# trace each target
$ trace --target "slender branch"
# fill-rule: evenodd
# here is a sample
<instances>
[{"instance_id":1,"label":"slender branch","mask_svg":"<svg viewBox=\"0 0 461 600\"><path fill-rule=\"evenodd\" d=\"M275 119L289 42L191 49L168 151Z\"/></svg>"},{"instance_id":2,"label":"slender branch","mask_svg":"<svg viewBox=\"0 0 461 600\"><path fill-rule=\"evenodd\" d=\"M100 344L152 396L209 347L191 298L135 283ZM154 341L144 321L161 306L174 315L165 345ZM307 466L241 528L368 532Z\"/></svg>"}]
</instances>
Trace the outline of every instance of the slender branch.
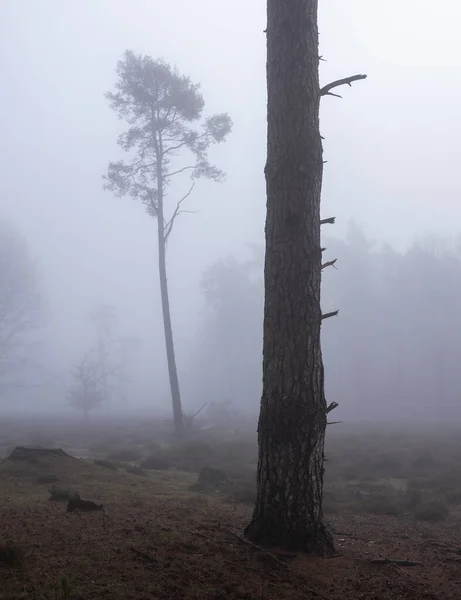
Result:
<instances>
[{"instance_id":1,"label":"slender branch","mask_svg":"<svg viewBox=\"0 0 461 600\"><path fill-rule=\"evenodd\" d=\"M84 356L79 366L70 369L70 372L72 376L78 379L83 379L84 367L86 361L90 354L94 353L95 352L95 348L91 348Z\"/></svg>"},{"instance_id":2,"label":"slender branch","mask_svg":"<svg viewBox=\"0 0 461 600\"><path fill-rule=\"evenodd\" d=\"M109 370L105 372L94 380L91 385L95 385L100 381L111 375L116 375L118 369L116 367L114 368L115 369Z\"/></svg>"},{"instance_id":3,"label":"slender branch","mask_svg":"<svg viewBox=\"0 0 461 600\"><path fill-rule=\"evenodd\" d=\"M181 204L186 200L191 193L195 185L195 182L193 182L188 192L179 200L175 209L170 219L164 226L164 237L166 242L170 234L175 220L178 215L182 212L195 212L193 211L186 211L180 209Z\"/></svg>"},{"instance_id":4,"label":"slender branch","mask_svg":"<svg viewBox=\"0 0 461 600\"><path fill-rule=\"evenodd\" d=\"M321 267L322 270L330 266L333 266L336 270L336 267L334 266L337 261L337 259L333 259L335 260L329 261L327 262L322 264Z\"/></svg>"},{"instance_id":5,"label":"slender branch","mask_svg":"<svg viewBox=\"0 0 461 600\"><path fill-rule=\"evenodd\" d=\"M342 98L337 94L332 93L331 90L335 88L343 85L347 85L351 86L352 82L365 79L368 77L364 74L358 74L360 75L355 75L334 81L328 84L320 89L320 96L328 95L337 97Z\"/></svg>"},{"instance_id":6,"label":"slender branch","mask_svg":"<svg viewBox=\"0 0 461 600\"><path fill-rule=\"evenodd\" d=\"M337 310L335 311L323 314L322 315L322 320L333 317L338 315L339 311L340 310Z\"/></svg>"},{"instance_id":7,"label":"slender branch","mask_svg":"<svg viewBox=\"0 0 461 600\"><path fill-rule=\"evenodd\" d=\"M322 254L325 250L326 251L327 248L326 247L322 247L321 250Z\"/></svg>"},{"instance_id":8,"label":"slender branch","mask_svg":"<svg viewBox=\"0 0 461 600\"><path fill-rule=\"evenodd\" d=\"M368 560L369 564L382 565L391 564L399 566L404 566L408 567L417 566L423 566L423 563L416 561L398 559L384 558L381 559L373 559L369 561Z\"/></svg>"},{"instance_id":9,"label":"slender branch","mask_svg":"<svg viewBox=\"0 0 461 600\"><path fill-rule=\"evenodd\" d=\"M203 404L200 409L195 412L190 418L190 419L194 419L207 405L207 402Z\"/></svg>"},{"instance_id":10,"label":"slender branch","mask_svg":"<svg viewBox=\"0 0 461 600\"><path fill-rule=\"evenodd\" d=\"M186 171L187 170L193 169L197 167L194 165L189 165L191 166L186 166L182 168L177 170L170 173L165 174L164 177L165 179Z\"/></svg>"},{"instance_id":11,"label":"slender branch","mask_svg":"<svg viewBox=\"0 0 461 600\"><path fill-rule=\"evenodd\" d=\"M329 218L320 220L320 225L327 224L334 224L335 222L335 218L337 217L331 217L333 218Z\"/></svg>"}]
</instances>

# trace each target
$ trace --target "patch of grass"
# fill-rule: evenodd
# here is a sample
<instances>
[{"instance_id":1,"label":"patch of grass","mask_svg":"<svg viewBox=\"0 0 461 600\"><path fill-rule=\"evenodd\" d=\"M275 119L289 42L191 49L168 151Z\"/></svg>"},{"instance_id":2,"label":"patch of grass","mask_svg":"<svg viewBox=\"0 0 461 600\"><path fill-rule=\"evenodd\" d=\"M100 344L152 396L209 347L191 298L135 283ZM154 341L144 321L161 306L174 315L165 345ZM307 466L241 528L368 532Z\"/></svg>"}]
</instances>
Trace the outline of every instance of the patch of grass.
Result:
<instances>
[{"instance_id":1,"label":"patch of grass","mask_svg":"<svg viewBox=\"0 0 461 600\"><path fill-rule=\"evenodd\" d=\"M422 521L435 522L439 522L443 521L447 519L449 515L449 510L446 505L439 501L435 500L435 501L423 503L416 507L414 515L416 519Z\"/></svg>"},{"instance_id":2,"label":"patch of grass","mask_svg":"<svg viewBox=\"0 0 461 600\"><path fill-rule=\"evenodd\" d=\"M66 502L72 498L74 498L79 495L77 492L66 487L57 487L55 486L49 489L50 496L49 500L52 501L62 502Z\"/></svg>"},{"instance_id":3,"label":"patch of grass","mask_svg":"<svg viewBox=\"0 0 461 600\"><path fill-rule=\"evenodd\" d=\"M154 470L168 470L170 467L170 463L166 456L159 455L152 455L148 457L141 461L140 466L141 469Z\"/></svg>"},{"instance_id":4,"label":"patch of grass","mask_svg":"<svg viewBox=\"0 0 461 600\"><path fill-rule=\"evenodd\" d=\"M139 476L143 477L147 477L147 472L139 466L126 466L125 469L128 473Z\"/></svg>"},{"instance_id":5,"label":"patch of grass","mask_svg":"<svg viewBox=\"0 0 461 600\"><path fill-rule=\"evenodd\" d=\"M447 491L444 498L447 504L451 506L457 506L461 505L461 489L454 489Z\"/></svg>"},{"instance_id":6,"label":"patch of grass","mask_svg":"<svg viewBox=\"0 0 461 600\"><path fill-rule=\"evenodd\" d=\"M235 481L227 499L228 502L245 504L251 506L255 504L256 498L256 481Z\"/></svg>"},{"instance_id":7,"label":"patch of grass","mask_svg":"<svg viewBox=\"0 0 461 600\"><path fill-rule=\"evenodd\" d=\"M59 477L55 474L42 474L44 475L39 475L36 480L36 483L40 485L56 483L60 481Z\"/></svg>"},{"instance_id":8,"label":"patch of grass","mask_svg":"<svg viewBox=\"0 0 461 600\"><path fill-rule=\"evenodd\" d=\"M363 509L367 512L378 515L395 516L402 512L402 507L399 501L399 499L396 494L382 493L380 494L373 494L367 497L363 501Z\"/></svg>"},{"instance_id":9,"label":"patch of grass","mask_svg":"<svg viewBox=\"0 0 461 600\"><path fill-rule=\"evenodd\" d=\"M35 588L33 592L33 600L72 600L75 596L75 591L67 575L62 575L60 579L59 583L56 587L43 589L44 588Z\"/></svg>"},{"instance_id":10,"label":"patch of grass","mask_svg":"<svg viewBox=\"0 0 461 600\"><path fill-rule=\"evenodd\" d=\"M98 459L94 461L95 465L106 469L114 471L118 471L119 466L115 463L111 461L107 460Z\"/></svg>"},{"instance_id":11,"label":"patch of grass","mask_svg":"<svg viewBox=\"0 0 461 600\"><path fill-rule=\"evenodd\" d=\"M19 567L24 563L25 559L25 552L23 548L17 544L10 541L0 545L0 564L9 567Z\"/></svg>"},{"instance_id":12,"label":"patch of grass","mask_svg":"<svg viewBox=\"0 0 461 600\"><path fill-rule=\"evenodd\" d=\"M102 442L98 442L90 445L88 449L93 456L103 455L107 455L111 450L111 446L109 444Z\"/></svg>"},{"instance_id":13,"label":"patch of grass","mask_svg":"<svg viewBox=\"0 0 461 600\"><path fill-rule=\"evenodd\" d=\"M408 510L413 511L422 503L423 499L423 493L421 489L408 488L402 497L402 500L404 505Z\"/></svg>"},{"instance_id":14,"label":"patch of grass","mask_svg":"<svg viewBox=\"0 0 461 600\"><path fill-rule=\"evenodd\" d=\"M111 462L136 462L142 459L142 453L138 449L134 448L125 448L113 452L107 455L107 460Z\"/></svg>"},{"instance_id":15,"label":"patch of grass","mask_svg":"<svg viewBox=\"0 0 461 600\"><path fill-rule=\"evenodd\" d=\"M213 447L207 440L191 440L180 445L174 446L169 450L168 455L170 462L183 470L186 470L199 472L202 468L208 464L215 454Z\"/></svg>"},{"instance_id":16,"label":"patch of grass","mask_svg":"<svg viewBox=\"0 0 461 600\"><path fill-rule=\"evenodd\" d=\"M131 497L130 502L134 508L144 508L146 505L146 498L137 493L133 493Z\"/></svg>"},{"instance_id":17,"label":"patch of grass","mask_svg":"<svg viewBox=\"0 0 461 600\"><path fill-rule=\"evenodd\" d=\"M151 454L158 453L162 452L163 448L162 445L157 442L148 440L145 445L146 450Z\"/></svg>"}]
</instances>

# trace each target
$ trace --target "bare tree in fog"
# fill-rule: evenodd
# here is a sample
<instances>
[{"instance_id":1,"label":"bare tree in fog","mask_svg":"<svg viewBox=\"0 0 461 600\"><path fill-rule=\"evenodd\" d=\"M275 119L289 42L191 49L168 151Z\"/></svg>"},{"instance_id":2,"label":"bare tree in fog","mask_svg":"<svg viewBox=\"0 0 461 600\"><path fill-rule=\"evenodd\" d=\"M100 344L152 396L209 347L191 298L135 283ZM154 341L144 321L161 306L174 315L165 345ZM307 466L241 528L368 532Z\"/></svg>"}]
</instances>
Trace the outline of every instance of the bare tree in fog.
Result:
<instances>
[{"instance_id":1,"label":"bare tree in fog","mask_svg":"<svg viewBox=\"0 0 461 600\"><path fill-rule=\"evenodd\" d=\"M71 405L83 412L85 419L88 419L90 411L100 407L103 403L105 399L106 380L112 373L109 371L102 373L100 371L100 364L98 359L91 356L96 352L92 348L83 358L80 363L70 370L73 378L73 383L69 391L68 395Z\"/></svg>"},{"instance_id":2,"label":"bare tree in fog","mask_svg":"<svg viewBox=\"0 0 461 600\"><path fill-rule=\"evenodd\" d=\"M112 306L103 304L94 309L90 316L91 320L96 331L97 339L98 370L100 375L105 373L109 370L110 355L110 351L113 340L113 329L115 321L115 310ZM108 377L104 377L101 381L101 388L103 396L103 401L108 402L110 393L109 387L110 383Z\"/></svg>"},{"instance_id":3,"label":"bare tree in fog","mask_svg":"<svg viewBox=\"0 0 461 600\"><path fill-rule=\"evenodd\" d=\"M320 89L318 72L319 60L317 14L318 2L314 0L293 0L287 12L284 0L268 0L267 16L268 157L265 171L267 192L264 331L263 354L263 388L258 433L259 453L256 503L252 520L244 532L250 539L262 543L323 554L333 551L332 537L325 527L322 508L324 444L327 410L324 392L324 375L320 339L322 316L320 301L322 259L320 240L320 206L323 164L319 117L320 98L342 81Z\"/></svg>"},{"instance_id":4,"label":"bare tree in fog","mask_svg":"<svg viewBox=\"0 0 461 600\"><path fill-rule=\"evenodd\" d=\"M232 123L230 117L225 113L212 116L201 122L204 100L196 84L163 61L126 51L123 60L119 61L117 67L118 80L116 85L117 93L106 93L111 106L131 127L118 137L118 144L132 156L128 162L120 161L110 162L105 187L120 196L129 194L143 203L149 215L157 219L159 273L166 347L175 429L179 435L183 429L183 417L173 338L168 292L166 262L166 247L176 220L181 213L188 212L182 205L192 192L195 178L204 177L217 181L223 181L224 173L209 163L207 152L211 144L224 141L231 129ZM183 180L185 176L192 179L167 216L165 204L168 189L174 179ZM190 158L178 164L173 160L187 151ZM201 129L196 129L195 124L201 124Z\"/></svg>"},{"instance_id":5,"label":"bare tree in fog","mask_svg":"<svg viewBox=\"0 0 461 600\"><path fill-rule=\"evenodd\" d=\"M12 388L30 385L29 370L33 366L32 353L32 334L38 327L42 313L42 300L38 290L38 284L34 266L26 245L14 228L5 221L0 219L0 388Z\"/></svg>"}]
</instances>

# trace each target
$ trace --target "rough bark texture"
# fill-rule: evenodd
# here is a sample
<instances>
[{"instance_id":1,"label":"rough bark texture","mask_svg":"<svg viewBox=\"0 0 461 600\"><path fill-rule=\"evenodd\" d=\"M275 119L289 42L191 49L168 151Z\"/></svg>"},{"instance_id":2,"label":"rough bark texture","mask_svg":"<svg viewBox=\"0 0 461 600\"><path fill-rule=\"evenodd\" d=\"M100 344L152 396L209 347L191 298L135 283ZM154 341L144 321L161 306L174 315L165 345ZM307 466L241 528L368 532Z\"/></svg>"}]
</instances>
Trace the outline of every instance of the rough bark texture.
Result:
<instances>
[{"instance_id":1,"label":"rough bark texture","mask_svg":"<svg viewBox=\"0 0 461 600\"><path fill-rule=\"evenodd\" d=\"M259 543L326 555L334 550L332 538L325 528L322 509L324 439L326 426L326 404L324 394L324 379L320 340L321 315L320 300L321 260L320 231L320 202L323 166L321 139L319 129L319 106L317 0L290 0L289 11L285 0L268 0L267 45L268 116L268 155L266 167L267 204L266 235L263 389L258 431L259 453L257 497L252 521L244 531L248 538Z\"/></svg>"},{"instance_id":2,"label":"rough bark texture","mask_svg":"<svg viewBox=\"0 0 461 600\"><path fill-rule=\"evenodd\" d=\"M172 330L167 278L166 265L166 249L164 225L163 204L163 197L161 186L161 179L158 179L158 192L159 196L157 221L158 225L158 245L159 273L164 329L167 359L172 400L175 433L180 436L183 432L183 417L178 376L177 371Z\"/></svg>"}]
</instances>

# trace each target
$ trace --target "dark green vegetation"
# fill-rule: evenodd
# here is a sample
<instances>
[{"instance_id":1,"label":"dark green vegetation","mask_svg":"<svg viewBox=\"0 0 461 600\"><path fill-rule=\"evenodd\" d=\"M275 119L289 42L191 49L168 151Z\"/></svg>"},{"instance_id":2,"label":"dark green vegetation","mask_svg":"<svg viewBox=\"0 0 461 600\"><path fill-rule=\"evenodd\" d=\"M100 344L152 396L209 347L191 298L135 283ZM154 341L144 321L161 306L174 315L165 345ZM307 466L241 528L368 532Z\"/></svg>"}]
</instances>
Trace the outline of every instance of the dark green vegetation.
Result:
<instances>
[{"instance_id":1,"label":"dark green vegetation","mask_svg":"<svg viewBox=\"0 0 461 600\"><path fill-rule=\"evenodd\" d=\"M349 425L345 423L329 427L326 448L324 504L326 513L347 513L387 515L400 515L419 520L435 521L461 517L461 474L458 463L461 452L461 431L444 427L438 432L428 427ZM129 425L115 421L104 424L94 423L85 429L64 423L55 426L43 425L40 431L28 431L29 427L9 427L0 438L0 455L6 456L16 444L35 445L38 441L45 442L50 447L60 447L72 455L88 458L101 470L145 476L154 471L199 473L204 466L218 469L225 473L229 480L221 486L234 501L252 504L254 500L257 456L256 437L253 424L241 423L233 429L216 428L202 430L193 428L187 440L177 442L170 437L169 423L153 422L138 424L133 420ZM72 492L55 472L37 474L35 482L66 501Z\"/></svg>"},{"instance_id":2,"label":"dark green vegetation","mask_svg":"<svg viewBox=\"0 0 461 600\"><path fill-rule=\"evenodd\" d=\"M361 433L357 425L352 433L348 427L338 424L330 436L327 446L326 479L324 498L326 512L343 512L370 513L380 515L403 515L409 518L426 521L440 521L450 517L461 517L461 475L458 464L461 447L461 432L441 430L438 434L432 430L418 432L416 428L387 431L385 426L367 429Z\"/></svg>"}]
</instances>

